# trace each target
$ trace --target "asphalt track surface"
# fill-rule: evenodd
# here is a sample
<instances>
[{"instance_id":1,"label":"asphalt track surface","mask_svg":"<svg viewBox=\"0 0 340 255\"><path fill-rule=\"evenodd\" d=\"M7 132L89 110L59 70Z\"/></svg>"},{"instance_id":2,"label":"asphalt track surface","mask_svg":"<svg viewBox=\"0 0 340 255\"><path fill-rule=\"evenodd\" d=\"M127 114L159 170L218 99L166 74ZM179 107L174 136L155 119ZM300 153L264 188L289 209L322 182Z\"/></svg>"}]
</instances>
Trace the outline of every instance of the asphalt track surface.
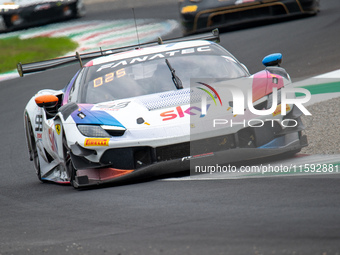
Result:
<instances>
[{"instance_id":1,"label":"asphalt track surface","mask_svg":"<svg viewBox=\"0 0 340 255\"><path fill-rule=\"evenodd\" d=\"M338 174L330 175L223 180L181 181L168 181L156 180L120 186L78 191L69 186L40 183L34 173L33 164L28 160L23 129L23 110L27 101L37 91L44 88L61 89L78 67L74 65L0 83L0 163L0 254L328 254L340 254L340 179ZM314 17L224 33L222 37L222 45L226 47L253 72L262 69L261 60L265 54L279 51L284 54L284 66L295 80L340 68L340 15L340 2L336 0L322 0L322 12ZM178 19L177 3L135 8L137 18ZM99 19L125 18L132 11L128 9L109 9L107 3L91 8L85 19ZM180 31L174 31L171 36L180 35Z\"/></svg>"}]
</instances>

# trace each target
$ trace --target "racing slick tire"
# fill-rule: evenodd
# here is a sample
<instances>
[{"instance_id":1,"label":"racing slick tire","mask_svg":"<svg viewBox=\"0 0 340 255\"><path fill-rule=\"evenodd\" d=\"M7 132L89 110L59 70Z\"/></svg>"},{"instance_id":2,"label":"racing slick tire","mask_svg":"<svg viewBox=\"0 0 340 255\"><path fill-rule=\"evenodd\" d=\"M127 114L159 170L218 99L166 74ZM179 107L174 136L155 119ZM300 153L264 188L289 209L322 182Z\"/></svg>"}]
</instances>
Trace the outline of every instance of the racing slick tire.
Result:
<instances>
[{"instance_id":1,"label":"racing slick tire","mask_svg":"<svg viewBox=\"0 0 340 255\"><path fill-rule=\"evenodd\" d=\"M76 189L79 187L75 184L76 170L73 164L72 159L70 153L71 153L66 140L65 134L63 134L62 142L63 146L64 162L67 174L71 185Z\"/></svg>"},{"instance_id":2,"label":"racing slick tire","mask_svg":"<svg viewBox=\"0 0 340 255\"><path fill-rule=\"evenodd\" d=\"M86 12L85 6L83 2L83 0L78 0L76 4L76 9L74 11L74 15L75 13L74 17L76 18L80 18L84 16L85 16Z\"/></svg>"},{"instance_id":3,"label":"racing slick tire","mask_svg":"<svg viewBox=\"0 0 340 255\"><path fill-rule=\"evenodd\" d=\"M42 182L46 182L46 181L42 179L41 174L40 164L39 157L36 144L36 141L35 141L33 129L30 120L30 118L27 112L25 112L25 126L27 142L28 147L29 151L30 160L34 162L35 169L39 180Z\"/></svg>"}]
</instances>

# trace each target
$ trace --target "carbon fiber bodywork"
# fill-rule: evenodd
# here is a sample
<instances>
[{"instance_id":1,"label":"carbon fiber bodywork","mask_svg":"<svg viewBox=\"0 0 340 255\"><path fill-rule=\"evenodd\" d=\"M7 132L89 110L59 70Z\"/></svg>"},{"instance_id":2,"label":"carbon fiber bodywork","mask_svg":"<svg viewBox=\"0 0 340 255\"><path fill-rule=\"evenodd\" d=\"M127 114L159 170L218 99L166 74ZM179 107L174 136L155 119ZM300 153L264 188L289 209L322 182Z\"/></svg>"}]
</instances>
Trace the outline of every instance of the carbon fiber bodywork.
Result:
<instances>
[{"instance_id":1,"label":"carbon fiber bodywork","mask_svg":"<svg viewBox=\"0 0 340 255\"><path fill-rule=\"evenodd\" d=\"M293 16L296 15L315 15L319 10L319 0L235 0L183 0L179 2L179 8L184 34L190 34L202 32L213 28L232 27L257 21L261 21L269 19L274 19Z\"/></svg>"}]
</instances>

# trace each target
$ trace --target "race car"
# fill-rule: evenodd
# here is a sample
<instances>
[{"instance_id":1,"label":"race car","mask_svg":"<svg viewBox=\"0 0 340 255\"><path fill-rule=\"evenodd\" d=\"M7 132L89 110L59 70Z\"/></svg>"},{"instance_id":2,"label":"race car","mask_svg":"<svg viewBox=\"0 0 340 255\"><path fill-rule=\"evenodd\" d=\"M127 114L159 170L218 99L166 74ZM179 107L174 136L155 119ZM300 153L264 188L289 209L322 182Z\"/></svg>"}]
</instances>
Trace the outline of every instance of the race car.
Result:
<instances>
[{"instance_id":1,"label":"race car","mask_svg":"<svg viewBox=\"0 0 340 255\"><path fill-rule=\"evenodd\" d=\"M248 0L179 0L179 10L184 34L191 34L209 30L216 27L221 28L231 28L238 27L241 25L253 23L257 21L265 21L271 19L276 19L286 17L291 17L297 15L315 15L319 10L319 0Z\"/></svg>"},{"instance_id":2,"label":"race car","mask_svg":"<svg viewBox=\"0 0 340 255\"><path fill-rule=\"evenodd\" d=\"M302 111L293 104L287 104L284 108L286 115L281 114L280 101L277 96L284 87L290 84L290 77L283 68L279 67L282 57L279 53L265 57L263 63L267 66L265 70L253 75L249 74L247 68L225 49L214 41L220 38L216 29L212 35L195 36L165 41L159 38L158 43L149 43L89 53L26 64L18 63L18 72L22 77L26 73L41 71L76 61L81 64L81 68L64 88L59 90L46 89L37 92L28 103L24 111L24 119L29 155L34 164L39 179L44 182L71 183L75 188L174 173L191 169L197 164L212 162L226 163L289 153L294 154L307 144L306 136L302 134L304 127L300 118ZM233 98L224 90L229 88L239 94L250 89L251 93L252 106L244 108L243 101L238 98L232 102ZM253 115L254 109L261 110L272 109L271 113ZM225 125L227 118L236 125ZM84 66L83 60L89 60Z\"/></svg>"},{"instance_id":3,"label":"race car","mask_svg":"<svg viewBox=\"0 0 340 255\"><path fill-rule=\"evenodd\" d=\"M26 28L32 26L40 25L55 21L73 18L82 17L86 12L85 7L82 0L9 0L0 0L0 32L6 32L18 29Z\"/></svg>"}]
</instances>

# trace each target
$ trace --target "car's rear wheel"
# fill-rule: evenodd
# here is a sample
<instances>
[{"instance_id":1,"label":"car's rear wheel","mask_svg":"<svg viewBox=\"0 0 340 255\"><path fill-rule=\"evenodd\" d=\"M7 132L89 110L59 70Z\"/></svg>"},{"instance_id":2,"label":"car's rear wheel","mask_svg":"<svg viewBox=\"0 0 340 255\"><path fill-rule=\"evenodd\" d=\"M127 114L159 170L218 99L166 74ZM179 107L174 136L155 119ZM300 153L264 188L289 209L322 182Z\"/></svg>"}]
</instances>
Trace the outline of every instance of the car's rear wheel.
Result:
<instances>
[{"instance_id":1,"label":"car's rear wheel","mask_svg":"<svg viewBox=\"0 0 340 255\"><path fill-rule=\"evenodd\" d=\"M70 183L74 188L78 188L78 187L75 182L76 172L76 170L74 166L72 161L71 154L69 147L68 147L66 139L65 134L63 134L63 151L64 161L67 173Z\"/></svg>"},{"instance_id":2,"label":"car's rear wheel","mask_svg":"<svg viewBox=\"0 0 340 255\"><path fill-rule=\"evenodd\" d=\"M33 130L28 113L26 111L25 116L25 125L26 135L29 152L30 160L34 162L35 169L39 180L43 182L45 182L46 181L42 179L41 174L40 163L37 148Z\"/></svg>"},{"instance_id":3,"label":"car's rear wheel","mask_svg":"<svg viewBox=\"0 0 340 255\"><path fill-rule=\"evenodd\" d=\"M1 14L0 17L0 32L3 32L7 30L7 27L3 16Z\"/></svg>"},{"instance_id":4,"label":"car's rear wheel","mask_svg":"<svg viewBox=\"0 0 340 255\"><path fill-rule=\"evenodd\" d=\"M85 16L86 12L85 6L82 0L78 0L76 4L75 17L78 18Z\"/></svg>"}]
</instances>

